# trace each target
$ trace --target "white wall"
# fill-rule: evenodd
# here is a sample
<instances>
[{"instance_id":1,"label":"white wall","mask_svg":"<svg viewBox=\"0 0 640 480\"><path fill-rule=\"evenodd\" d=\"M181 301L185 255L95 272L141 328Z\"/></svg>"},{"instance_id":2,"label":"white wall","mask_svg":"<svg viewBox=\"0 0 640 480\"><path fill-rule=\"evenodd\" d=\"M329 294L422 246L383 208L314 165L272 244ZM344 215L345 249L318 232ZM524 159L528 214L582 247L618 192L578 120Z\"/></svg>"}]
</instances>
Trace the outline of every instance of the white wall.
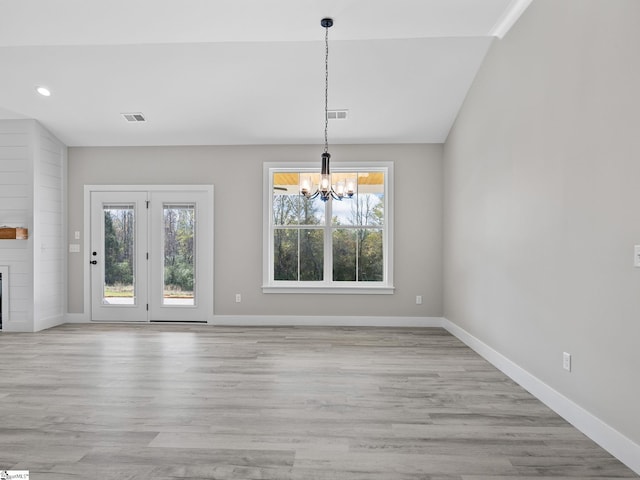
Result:
<instances>
[{"instance_id":1,"label":"white wall","mask_svg":"<svg viewBox=\"0 0 640 480\"><path fill-rule=\"evenodd\" d=\"M337 165L341 162L393 161L395 181L395 274L395 293L391 295L264 294L262 290L263 162L316 162L319 167L322 148L318 146L243 146L83 148L69 148L68 194L69 212L68 234L71 239L75 231L83 232L83 186L87 184L213 184L215 188L215 275L214 312L216 316L278 316L280 321L286 321L286 316L315 316L440 317L442 313L442 190L442 145L338 145L331 147L332 164ZM84 264L88 259L86 253L68 254L69 312L83 314L86 280L83 276ZM415 305L415 295L423 295L423 305ZM242 303L235 303L235 293L242 293Z\"/></svg>"},{"instance_id":2,"label":"white wall","mask_svg":"<svg viewBox=\"0 0 640 480\"><path fill-rule=\"evenodd\" d=\"M0 121L0 225L19 226L26 227L33 232L33 190L32 137L33 121L5 121ZM9 266L9 319L3 318L3 331L31 331L33 327L33 259L32 252L33 238L26 240L0 240L0 265Z\"/></svg>"},{"instance_id":3,"label":"white wall","mask_svg":"<svg viewBox=\"0 0 640 480\"><path fill-rule=\"evenodd\" d=\"M66 196L66 147L39 124L35 124L33 133L34 145L34 223L36 227L33 232L34 248L34 297L35 301L34 320L34 330L37 331L63 323L66 312L66 285L65 227L66 205L64 200Z\"/></svg>"},{"instance_id":4,"label":"white wall","mask_svg":"<svg viewBox=\"0 0 640 480\"><path fill-rule=\"evenodd\" d=\"M3 331L36 331L62 323L66 309L64 220L65 214L64 192L66 177L66 147L34 120L2 120L0 124L0 225L25 226L29 229L29 240L0 240L0 264L9 266L9 319L3 319Z\"/></svg>"},{"instance_id":5,"label":"white wall","mask_svg":"<svg viewBox=\"0 0 640 480\"><path fill-rule=\"evenodd\" d=\"M640 268L633 268L633 246L640 243L640 113L640 3L636 0L535 0L503 41L495 41L472 87L445 146L444 179L444 313L448 319L633 441L640 445L640 373ZM573 372L562 370L562 351L573 354Z\"/></svg>"}]
</instances>

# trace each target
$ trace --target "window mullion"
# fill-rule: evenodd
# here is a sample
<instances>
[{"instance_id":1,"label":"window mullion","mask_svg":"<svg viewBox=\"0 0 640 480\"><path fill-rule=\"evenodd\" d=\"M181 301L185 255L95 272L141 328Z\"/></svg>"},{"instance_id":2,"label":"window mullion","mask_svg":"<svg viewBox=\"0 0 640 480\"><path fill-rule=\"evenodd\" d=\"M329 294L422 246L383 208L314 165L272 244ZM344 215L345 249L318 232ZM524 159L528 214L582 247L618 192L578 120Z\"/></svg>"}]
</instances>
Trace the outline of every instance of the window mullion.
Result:
<instances>
[{"instance_id":1,"label":"window mullion","mask_svg":"<svg viewBox=\"0 0 640 480\"><path fill-rule=\"evenodd\" d=\"M359 256L360 250L360 233L361 229L358 227L355 228L356 236L356 250L355 254L356 260L356 282L360 282L360 275L359 266L360 254Z\"/></svg>"},{"instance_id":2,"label":"window mullion","mask_svg":"<svg viewBox=\"0 0 640 480\"><path fill-rule=\"evenodd\" d=\"M298 224L297 231L297 280L300 281L301 279L300 273L301 271L301 247L300 236L301 230L299 225Z\"/></svg>"},{"instance_id":3,"label":"window mullion","mask_svg":"<svg viewBox=\"0 0 640 480\"><path fill-rule=\"evenodd\" d=\"M361 220L360 201L359 203L360 193L360 189L359 180L356 183L356 217L355 234L356 239L355 264L356 271L355 272L355 281L360 282L359 260L360 244L360 230L362 222Z\"/></svg>"}]
</instances>

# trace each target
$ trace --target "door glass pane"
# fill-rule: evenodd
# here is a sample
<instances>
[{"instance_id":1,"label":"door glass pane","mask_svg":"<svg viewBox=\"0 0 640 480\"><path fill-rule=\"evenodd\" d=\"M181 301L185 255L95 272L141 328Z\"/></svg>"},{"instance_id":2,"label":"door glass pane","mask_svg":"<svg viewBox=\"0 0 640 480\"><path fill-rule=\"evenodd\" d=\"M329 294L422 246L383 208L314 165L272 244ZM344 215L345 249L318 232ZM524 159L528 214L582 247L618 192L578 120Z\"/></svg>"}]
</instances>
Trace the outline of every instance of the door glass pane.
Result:
<instances>
[{"instance_id":1,"label":"door glass pane","mask_svg":"<svg viewBox=\"0 0 640 480\"><path fill-rule=\"evenodd\" d=\"M104 263L104 274L102 303L106 305L136 305L135 278L135 204L104 204L103 208L104 218L104 250L105 254Z\"/></svg>"},{"instance_id":2,"label":"door glass pane","mask_svg":"<svg viewBox=\"0 0 640 480\"><path fill-rule=\"evenodd\" d=\"M164 252L163 305L176 306L195 306L195 267L196 263L195 252L195 204L163 204L163 236Z\"/></svg>"}]
</instances>

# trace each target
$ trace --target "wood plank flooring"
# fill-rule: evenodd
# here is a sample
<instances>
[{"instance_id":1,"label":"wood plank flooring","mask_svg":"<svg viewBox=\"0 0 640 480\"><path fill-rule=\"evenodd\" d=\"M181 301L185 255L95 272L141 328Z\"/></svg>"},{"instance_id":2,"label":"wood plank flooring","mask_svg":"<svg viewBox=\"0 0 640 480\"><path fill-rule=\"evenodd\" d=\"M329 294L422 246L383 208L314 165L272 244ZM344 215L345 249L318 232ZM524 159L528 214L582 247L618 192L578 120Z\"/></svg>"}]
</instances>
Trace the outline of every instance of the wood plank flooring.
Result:
<instances>
[{"instance_id":1,"label":"wood plank flooring","mask_svg":"<svg viewBox=\"0 0 640 480\"><path fill-rule=\"evenodd\" d=\"M36 334L0 334L0 469L30 470L32 480L87 479L113 480L224 479L511 480L639 478L637 476L443 329L337 328L240 328L180 325L65 325Z\"/></svg>"}]
</instances>

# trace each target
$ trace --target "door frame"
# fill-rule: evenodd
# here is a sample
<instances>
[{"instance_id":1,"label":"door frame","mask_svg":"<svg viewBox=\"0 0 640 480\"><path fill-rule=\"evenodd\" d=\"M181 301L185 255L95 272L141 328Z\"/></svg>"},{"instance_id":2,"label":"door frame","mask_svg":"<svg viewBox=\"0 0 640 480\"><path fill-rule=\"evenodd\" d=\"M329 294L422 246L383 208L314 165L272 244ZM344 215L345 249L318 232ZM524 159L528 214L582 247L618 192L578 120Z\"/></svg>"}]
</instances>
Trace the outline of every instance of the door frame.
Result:
<instances>
[{"instance_id":1,"label":"door frame","mask_svg":"<svg viewBox=\"0 0 640 480\"><path fill-rule=\"evenodd\" d=\"M207 314L207 323L213 323L214 305L215 300L214 295L215 287L214 280L215 256L214 233L214 185L145 185L138 184L134 185L84 185L83 212L84 225L82 245L83 277L84 297L83 308L85 317L91 323L91 273L90 269L91 233L91 193L115 191L124 192L132 191L163 192L205 192L211 219L208 233L211 239L211 251L209 271L211 286L211 305L210 310Z\"/></svg>"}]
</instances>

